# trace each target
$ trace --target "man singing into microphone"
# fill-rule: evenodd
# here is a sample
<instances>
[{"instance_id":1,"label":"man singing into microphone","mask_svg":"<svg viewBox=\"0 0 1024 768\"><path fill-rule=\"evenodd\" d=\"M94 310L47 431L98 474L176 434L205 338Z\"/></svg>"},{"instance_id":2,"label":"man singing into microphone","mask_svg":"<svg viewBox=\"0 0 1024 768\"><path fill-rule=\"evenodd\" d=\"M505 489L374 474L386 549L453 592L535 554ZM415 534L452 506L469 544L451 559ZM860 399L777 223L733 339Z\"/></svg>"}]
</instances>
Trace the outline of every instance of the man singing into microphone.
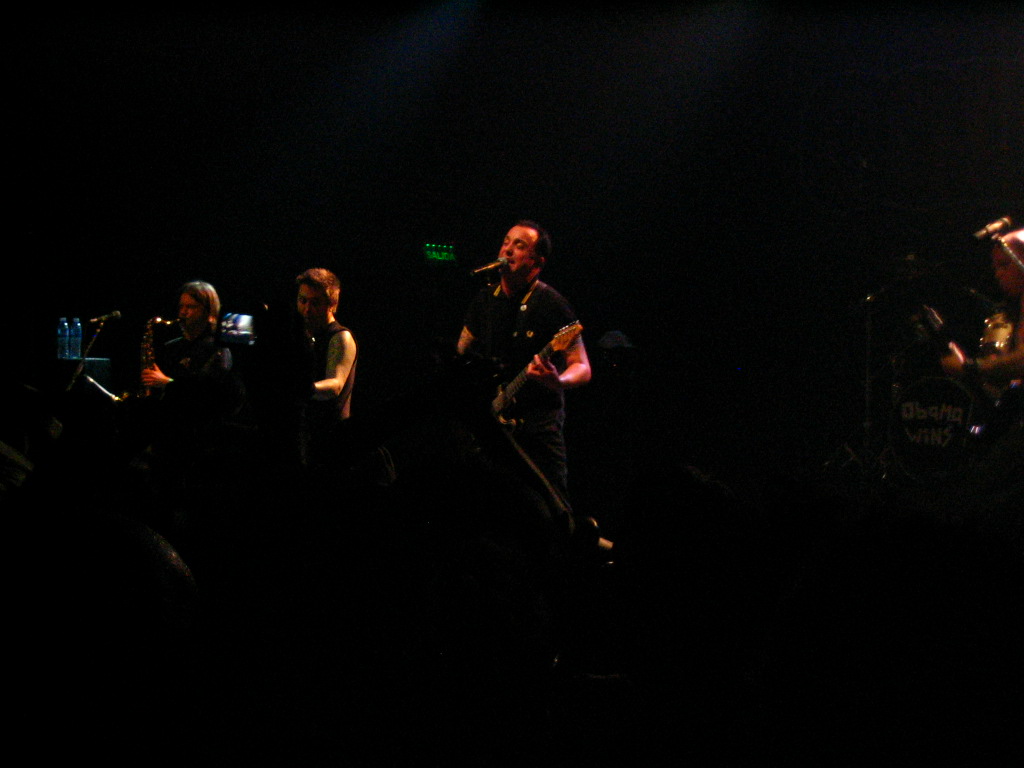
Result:
<instances>
[{"instance_id":1,"label":"man singing into microphone","mask_svg":"<svg viewBox=\"0 0 1024 768\"><path fill-rule=\"evenodd\" d=\"M470 352L499 362L510 379L525 370L526 382L502 416L517 423L514 439L556 490L567 500L568 482L566 447L564 436L565 408L564 391L582 386L591 380L591 368L582 337L578 337L563 351L544 359L538 355L560 330L577 320L573 309L560 293L538 278L551 253L551 238L537 222L521 219L506 233L498 254L500 281L479 290L469 306L457 346L459 355Z\"/></svg>"}]
</instances>

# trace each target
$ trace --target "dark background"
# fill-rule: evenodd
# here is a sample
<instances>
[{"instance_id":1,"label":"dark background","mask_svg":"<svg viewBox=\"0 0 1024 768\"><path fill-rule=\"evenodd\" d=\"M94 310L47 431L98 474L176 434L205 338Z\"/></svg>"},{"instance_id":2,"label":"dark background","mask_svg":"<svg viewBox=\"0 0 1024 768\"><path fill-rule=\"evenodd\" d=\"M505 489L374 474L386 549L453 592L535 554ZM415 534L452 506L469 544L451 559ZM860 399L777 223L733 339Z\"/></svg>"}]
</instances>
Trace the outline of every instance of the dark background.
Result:
<instances>
[{"instance_id":1,"label":"dark background","mask_svg":"<svg viewBox=\"0 0 1024 768\"><path fill-rule=\"evenodd\" d=\"M922 292L973 337L987 309L966 287L991 297L986 250L970 234L999 216L1024 217L1024 15L1015 4L838 5L815 12L774 4L639 3L594 5L484 3L379 3L373 11L266 10L46 15L38 11L10 30L6 129L9 163L7 274L3 320L6 376L48 385L57 316L88 318L118 309L124 317L105 326L91 354L113 360L115 389L134 387L140 341L147 318L174 316L177 286L194 278L215 283L227 312L289 305L294 275L311 265L332 268L344 283L339 319L354 330L362 349L354 408L371 408L419 380L427 351L458 336L464 307L479 284L468 270L494 258L502 235L521 216L547 225L555 246L545 277L575 305L596 371L592 385L570 395L571 471L578 498L595 505L622 487L623 473L651 451L676 450L735 485L757 488L763 478L811 473L860 441L864 420L885 422L894 361L901 364L909 342L908 309ZM420 252L425 242L454 244L457 265L428 265ZM599 345L608 331L622 331L635 346L629 358L613 359Z\"/></svg>"}]
</instances>

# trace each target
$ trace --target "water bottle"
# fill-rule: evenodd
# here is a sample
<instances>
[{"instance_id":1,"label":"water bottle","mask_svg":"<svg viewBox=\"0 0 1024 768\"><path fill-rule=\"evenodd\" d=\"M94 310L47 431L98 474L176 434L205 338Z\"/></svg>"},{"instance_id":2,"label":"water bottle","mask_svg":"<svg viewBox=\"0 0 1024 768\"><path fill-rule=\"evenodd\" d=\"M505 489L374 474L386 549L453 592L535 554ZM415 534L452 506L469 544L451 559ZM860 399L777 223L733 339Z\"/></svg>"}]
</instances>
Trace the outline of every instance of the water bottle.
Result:
<instances>
[{"instance_id":1,"label":"water bottle","mask_svg":"<svg viewBox=\"0 0 1024 768\"><path fill-rule=\"evenodd\" d=\"M72 359L77 359L81 358L82 346L82 337L83 331L80 319L76 317L72 319L70 327L68 350L68 357Z\"/></svg>"},{"instance_id":2,"label":"water bottle","mask_svg":"<svg viewBox=\"0 0 1024 768\"><path fill-rule=\"evenodd\" d=\"M69 356L69 342L70 328L66 317L61 317L58 322L57 331L57 349L56 351L58 359L67 359Z\"/></svg>"}]
</instances>

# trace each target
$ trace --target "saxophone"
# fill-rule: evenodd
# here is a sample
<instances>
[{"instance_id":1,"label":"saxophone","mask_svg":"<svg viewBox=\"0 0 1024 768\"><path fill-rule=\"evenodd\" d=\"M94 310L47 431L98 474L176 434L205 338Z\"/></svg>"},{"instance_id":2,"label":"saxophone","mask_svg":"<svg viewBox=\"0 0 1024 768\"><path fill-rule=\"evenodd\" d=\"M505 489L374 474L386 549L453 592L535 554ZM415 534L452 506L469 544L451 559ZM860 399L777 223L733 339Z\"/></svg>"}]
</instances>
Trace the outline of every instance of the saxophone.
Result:
<instances>
[{"instance_id":1,"label":"saxophone","mask_svg":"<svg viewBox=\"0 0 1024 768\"><path fill-rule=\"evenodd\" d=\"M154 335L156 327L162 325L173 325L175 321L165 320L158 316L148 319L146 324L140 351L140 371L155 366L154 341ZM145 398L151 394L151 389L148 387L142 387L138 393L138 397Z\"/></svg>"}]
</instances>

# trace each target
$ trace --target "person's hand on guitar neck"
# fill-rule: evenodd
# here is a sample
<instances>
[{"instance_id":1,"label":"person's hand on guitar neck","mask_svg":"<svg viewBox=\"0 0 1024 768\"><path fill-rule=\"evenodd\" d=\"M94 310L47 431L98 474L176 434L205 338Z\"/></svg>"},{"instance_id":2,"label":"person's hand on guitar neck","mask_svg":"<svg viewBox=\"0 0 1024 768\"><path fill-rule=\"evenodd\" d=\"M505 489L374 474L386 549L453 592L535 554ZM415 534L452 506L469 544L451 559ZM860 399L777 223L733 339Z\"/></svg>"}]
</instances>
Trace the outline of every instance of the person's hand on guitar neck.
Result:
<instances>
[{"instance_id":1,"label":"person's hand on guitar neck","mask_svg":"<svg viewBox=\"0 0 1024 768\"><path fill-rule=\"evenodd\" d=\"M536 354L525 370L527 379L536 382L553 391L570 389L584 385L591 380L591 369L585 348L582 343L576 342L571 344L566 351L566 367L560 374L551 360Z\"/></svg>"}]
</instances>

